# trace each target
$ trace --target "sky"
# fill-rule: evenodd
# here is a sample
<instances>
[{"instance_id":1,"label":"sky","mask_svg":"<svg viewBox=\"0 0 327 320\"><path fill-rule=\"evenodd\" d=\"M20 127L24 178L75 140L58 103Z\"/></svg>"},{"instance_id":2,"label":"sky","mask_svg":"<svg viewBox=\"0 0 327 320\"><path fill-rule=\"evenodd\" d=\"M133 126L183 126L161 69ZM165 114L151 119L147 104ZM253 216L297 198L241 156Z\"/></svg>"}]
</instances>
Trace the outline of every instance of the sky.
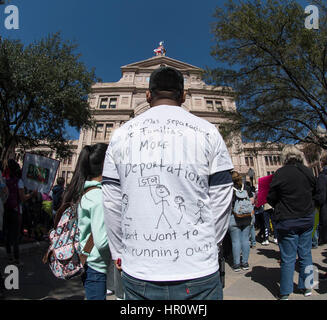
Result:
<instances>
[{"instance_id":1,"label":"sky","mask_svg":"<svg viewBox=\"0 0 327 320\"><path fill-rule=\"evenodd\" d=\"M160 41L164 41L168 56L201 67L214 65L215 61L210 55L210 48L213 44L210 24L214 21L213 14L219 1L215 0L167 0L163 1L147 0L97 0L93 1L81 0L11 0L9 4L17 5L19 12L19 30L6 30L1 20L5 20L4 5L0 7L0 34L8 38L19 39L27 44L60 30L64 39L73 40L79 45L78 51L82 54L81 60L89 67L95 67L97 76L105 82L118 81L121 75L120 67L127 64L147 59L154 55L153 51L158 45Z\"/></svg>"},{"instance_id":2,"label":"sky","mask_svg":"<svg viewBox=\"0 0 327 320\"><path fill-rule=\"evenodd\" d=\"M223 7L224 0L98 0L58 0L54 1L46 0L11 0L0 6L0 35L5 38L18 39L27 44L37 41L51 33L60 31L64 40L72 40L78 44L77 52L81 54L80 60L84 62L89 69L95 68L96 75L104 82L117 82L121 76L120 66L147 59L154 56L153 50L163 41L169 57L203 68L207 66L212 68L217 66L217 62L210 54L211 49L214 44L211 26L214 21L213 15L216 7ZM3 24L7 15L3 12L8 4L17 6L19 10L19 30L7 30ZM78 139L78 133L72 129L68 131L73 135L69 138ZM300 3L311 3L301 0Z\"/></svg>"},{"instance_id":3,"label":"sky","mask_svg":"<svg viewBox=\"0 0 327 320\"><path fill-rule=\"evenodd\" d=\"M210 52L213 42L213 36L211 32L211 24L214 20L213 15L219 0L167 0L163 1L149 0L98 0L94 1L80 0L11 0L4 5L0 6L0 35L5 38L18 39L27 44L37 41L51 33L61 32L63 39L75 41L78 45L77 52L81 53L81 59L89 69L95 68L96 75L104 82L117 82L121 76L120 66L154 57L153 50L158 47L159 42L163 41L169 57L200 67L215 66L215 60L211 57ZM19 10L19 30L7 30L4 25L4 21L7 16L3 11L8 4L17 6ZM69 130L71 138L78 139L78 133L74 130Z\"/></svg>"}]
</instances>

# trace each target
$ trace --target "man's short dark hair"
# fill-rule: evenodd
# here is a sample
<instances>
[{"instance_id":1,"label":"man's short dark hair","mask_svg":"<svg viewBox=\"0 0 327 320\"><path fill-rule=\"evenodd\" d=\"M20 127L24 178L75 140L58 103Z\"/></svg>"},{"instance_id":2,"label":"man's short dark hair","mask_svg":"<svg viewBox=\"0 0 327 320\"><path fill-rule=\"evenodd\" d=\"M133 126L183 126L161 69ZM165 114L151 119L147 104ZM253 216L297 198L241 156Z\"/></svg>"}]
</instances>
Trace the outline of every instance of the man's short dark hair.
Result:
<instances>
[{"instance_id":1,"label":"man's short dark hair","mask_svg":"<svg viewBox=\"0 0 327 320\"><path fill-rule=\"evenodd\" d=\"M182 97L184 89L184 79L182 73L176 69L171 67L164 66L157 69L153 71L150 77L149 85L149 89L153 98L162 98L171 99L179 102Z\"/></svg>"},{"instance_id":2,"label":"man's short dark hair","mask_svg":"<svg viewBox=\"0 0 327 320\"><path fill-rule=\"evenodd\" d=\"M57 180L57 184L60 185L64 185L65 181L63 177L58 177Z\"/></svg>"}]
</instances>

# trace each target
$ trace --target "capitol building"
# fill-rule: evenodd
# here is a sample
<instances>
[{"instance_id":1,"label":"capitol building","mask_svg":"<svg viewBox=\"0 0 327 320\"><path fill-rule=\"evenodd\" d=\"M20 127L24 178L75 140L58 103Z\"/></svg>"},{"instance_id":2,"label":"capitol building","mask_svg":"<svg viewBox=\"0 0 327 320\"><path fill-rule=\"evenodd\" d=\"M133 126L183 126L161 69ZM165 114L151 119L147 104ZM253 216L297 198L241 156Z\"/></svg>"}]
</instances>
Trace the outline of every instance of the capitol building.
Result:
<instances>
[{"instance_id":1,"label":"capitol building","mask_svg":"<svg viewBox=\"0 0 327 320\"><path fill-rule=\"evenodd\" d=\"M113 131L129 120L148 110L149 106L146 100L146 90L148 89L150 73L162 65L173 67L179 70L184 76L184 87L187 93L185 102L182 106L185 110L214 124L218 129L221 124L229 121L222 111L236 111L236 105L231 88L209 86L201 79L205 70L181 61L176 60L165 55L158 55L148 59L126 65L121 67L121 77L117 82L97 83L92 86L92 91L88 98L96 125L93 129L81 130L79 139L71 141L72 147L74 153L72 157L61 162L58 172L58 176L64 177L69 184L81 149L86 145L102 142L109 143ZM280 153L282 149L277 144L269 148L261 148L259 143L243 143L239 133L235 133L225 140L227 145L235 168L248 180L252 177L255 184L260 177L274 173L281 165Z\"/></svg>"}]
</instances>

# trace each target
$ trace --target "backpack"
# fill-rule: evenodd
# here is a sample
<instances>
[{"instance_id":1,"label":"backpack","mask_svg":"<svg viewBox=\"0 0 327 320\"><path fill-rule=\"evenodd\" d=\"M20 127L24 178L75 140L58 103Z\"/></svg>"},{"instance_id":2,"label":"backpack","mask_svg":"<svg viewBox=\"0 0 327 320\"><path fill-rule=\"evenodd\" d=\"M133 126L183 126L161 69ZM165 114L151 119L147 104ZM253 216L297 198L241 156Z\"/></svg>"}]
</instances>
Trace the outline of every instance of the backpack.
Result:
<instances>
[{"instance_id":1,"label":"backpack","mask_svg":"<svg viewBox=\"0 0 327 320\"><path fill-rule=\"evenodd\" d=\"M65 203L59 210L56 215L55 227L50 231L49 236L50 245L45 255L42 260L44 264L49 263L50 269L56 278L68 280L72 278L83 274L85 270L84 267L87 257L81 250L79 241L78 214L77 210L78 204ZM91 233L83 250L85 252L90 253L93 247L93 235ZM97 187L89 187L84 193L84 194L92 189Z\"/></svg>"},{"instance_id":2,"label":"backpack","mask_svg":"<svg viewBox=\"0 0 327 320\"><path fill-rule=\"evenodd\" d=\"M7 209L14 210L18 212L19 214L20 210L19 201L19 197L18 178L14 177L9 177L11 178L6 179L6 185L8 189L9 193L7 200L5 203L6 210Z\"/></svg>"},{"instance_id":3,"label":"backpack","mask_svg":"<svg viewBox=\"0 0 327 320\"><path fill-rule=\"evenodd\" d=\"M236 217L241 218L250 217L254 212L254 207L250 199L246 190L239 190L235 188L233 188L235 192L235 196L236 198L233 209L233 212Z\"/></svg>"}]
</instances>

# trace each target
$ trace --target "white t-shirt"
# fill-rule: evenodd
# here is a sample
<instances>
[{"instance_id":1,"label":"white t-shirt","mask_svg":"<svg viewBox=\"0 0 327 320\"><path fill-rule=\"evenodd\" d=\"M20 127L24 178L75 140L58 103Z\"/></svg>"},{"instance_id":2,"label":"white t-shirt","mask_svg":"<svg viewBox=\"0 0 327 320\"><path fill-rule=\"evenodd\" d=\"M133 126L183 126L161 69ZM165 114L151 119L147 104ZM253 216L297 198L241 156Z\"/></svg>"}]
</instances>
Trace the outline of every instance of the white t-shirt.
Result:
<instances>
[{"instance_id":1,"label":"white t-shirt","mask_svg":"<svg viewBox=\"0 0 327 320\"><path fill-rule=\"evenodd\" d=\"M229 172L233 167L227 148L216 127L205 120L195 116L178 106L156 106L126 123L114 132L107 151L103 173L104 213L111 252L114 259L121 258L123 271L136 278L151 281L167 281L193 279L212 274L218 270L218 255L217 242L221 241L228 227L232 189L232 183ZM211 189L208 182L215 180L218 189ZM118 188L121 196L114 196Z\"/></svg>"}]
</instances>

